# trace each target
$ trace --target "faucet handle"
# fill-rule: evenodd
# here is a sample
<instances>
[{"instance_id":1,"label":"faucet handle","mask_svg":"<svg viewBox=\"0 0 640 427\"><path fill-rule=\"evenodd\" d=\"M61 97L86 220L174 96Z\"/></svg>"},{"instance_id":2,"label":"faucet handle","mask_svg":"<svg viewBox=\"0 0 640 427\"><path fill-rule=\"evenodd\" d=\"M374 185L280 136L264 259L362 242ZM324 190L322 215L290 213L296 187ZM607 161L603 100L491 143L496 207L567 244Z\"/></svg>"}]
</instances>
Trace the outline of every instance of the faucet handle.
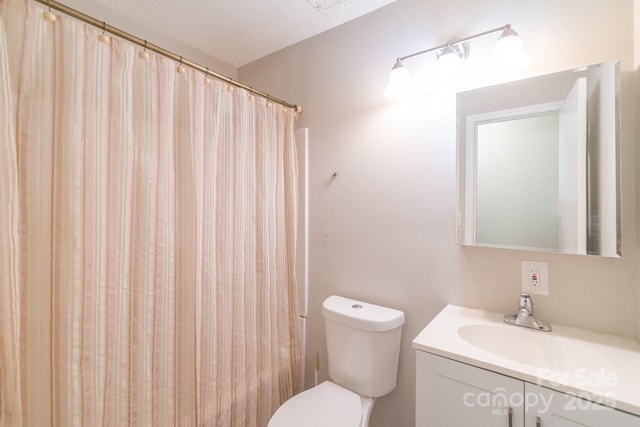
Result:
<instances>
[{"instance_id":1,"label":"faucet handle","mask_svg":"<svg viewBox=\"0 0 640 427\"><path fill-rule=\"evenodd\" d=\"M519 310L523 316L527 317L525 316L533 315L533 302L529 294L522 292L520 298Z\"/></svg>"}]
</instances>

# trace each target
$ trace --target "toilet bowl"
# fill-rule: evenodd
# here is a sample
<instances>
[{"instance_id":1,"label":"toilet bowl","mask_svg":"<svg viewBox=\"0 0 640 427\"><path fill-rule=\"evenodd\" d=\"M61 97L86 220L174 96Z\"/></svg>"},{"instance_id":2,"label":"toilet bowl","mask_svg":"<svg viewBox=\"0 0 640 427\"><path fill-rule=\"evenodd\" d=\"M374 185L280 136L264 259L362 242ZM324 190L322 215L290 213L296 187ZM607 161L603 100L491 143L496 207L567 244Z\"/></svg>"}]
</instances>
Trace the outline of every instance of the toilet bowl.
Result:
<instances>
[{"instance_id":1,"label":"toilet bowl","mask_svg":"<svg viewBox=\"0 0 640 427\"><path fill-rule=\"evenodd\" d=\"M330 381L326 381L318 385L294 396L279 407L270 420L267 427L363 427L368 425L369 418L374 402L374 398L359 395Z\"/></svg>"},{"instance_id":2,"label":"toilet bowl","mask_svg":"<svg viewBox=\"0 0 640 427\"><path fill-rule=\"evenodd\" d=\"M332 381L326 381L287 400L274 414L267 427L368 427L370 415L376 398L386 395L394 389L396 385L401 333L402 326L404 322L404 312L338 296L331 296L324 301L322 311L325 321L329 377Z\"/></svg>"}]
</instances>

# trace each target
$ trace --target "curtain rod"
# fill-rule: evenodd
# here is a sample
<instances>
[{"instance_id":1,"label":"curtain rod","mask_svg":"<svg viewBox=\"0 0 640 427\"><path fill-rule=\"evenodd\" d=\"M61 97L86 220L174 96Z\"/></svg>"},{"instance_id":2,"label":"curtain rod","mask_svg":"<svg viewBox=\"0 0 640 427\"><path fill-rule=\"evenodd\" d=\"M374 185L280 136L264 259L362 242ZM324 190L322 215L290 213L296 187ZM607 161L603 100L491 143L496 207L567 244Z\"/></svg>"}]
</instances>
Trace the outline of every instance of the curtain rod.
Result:
<instances>
[{"instance_id":1,"label":"curtain rod","mask_svg":"<svg viewBox=\"0 0 640 427\"><path fill-rule=\"evenodd\" d=\"M78 11L54 0L34 0L37 2L91 25L110 33L118 37L138 45L147 49L191 67L208 75L267 99L271 101L293 109L298 113L302 113L302 106L289 103L285 101L274 97L268 94L241 83L198 64L163 48L108 24L95 18Z\"/></svg>"}]
</instances>

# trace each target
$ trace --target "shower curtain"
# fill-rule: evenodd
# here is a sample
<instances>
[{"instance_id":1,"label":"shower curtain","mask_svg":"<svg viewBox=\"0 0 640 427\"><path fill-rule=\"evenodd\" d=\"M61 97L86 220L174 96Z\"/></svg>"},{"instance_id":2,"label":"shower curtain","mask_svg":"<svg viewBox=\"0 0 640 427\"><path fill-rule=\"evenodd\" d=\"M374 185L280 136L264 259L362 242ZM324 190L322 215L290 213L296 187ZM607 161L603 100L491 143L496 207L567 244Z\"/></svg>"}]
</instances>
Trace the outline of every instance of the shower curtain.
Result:
<instances>
[{"instance_id":1,"label":"shower curtain","mask_svg":"<svg viewBox=\"0 0 640 427\"><path fill-rule=\"evenodd\" d=\"M26 0L0 0L0 426L265 426L272 412L299 388L301 355L294 277L297 205L297 170L293 130L296 113L217 80L208 82L195 69L180 73L174 61L154 54L145 59L139 47L120 40L99 41L102 31L58 14L55 23L42 19L45 8Z\"/></svg>"}]
</instances>

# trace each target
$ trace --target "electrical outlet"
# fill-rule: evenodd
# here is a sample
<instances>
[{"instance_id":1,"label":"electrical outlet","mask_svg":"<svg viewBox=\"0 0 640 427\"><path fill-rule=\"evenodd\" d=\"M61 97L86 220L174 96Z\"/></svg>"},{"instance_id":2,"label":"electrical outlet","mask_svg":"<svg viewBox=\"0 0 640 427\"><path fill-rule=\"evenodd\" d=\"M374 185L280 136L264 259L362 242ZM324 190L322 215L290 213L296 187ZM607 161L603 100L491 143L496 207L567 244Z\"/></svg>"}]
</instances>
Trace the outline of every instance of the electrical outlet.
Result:
<instances>
[{"instance_id":1,"label":"electrical outlet","mask_svg":"<svg viewBox=\"0 0 640 427\"><path fill-rule=\"evenodd\" d=\"M522 261L521 264L521 286L522 292L530 294L549 295L548 268L546 263L542 262Z\"/></svg>"}]
</instances>

